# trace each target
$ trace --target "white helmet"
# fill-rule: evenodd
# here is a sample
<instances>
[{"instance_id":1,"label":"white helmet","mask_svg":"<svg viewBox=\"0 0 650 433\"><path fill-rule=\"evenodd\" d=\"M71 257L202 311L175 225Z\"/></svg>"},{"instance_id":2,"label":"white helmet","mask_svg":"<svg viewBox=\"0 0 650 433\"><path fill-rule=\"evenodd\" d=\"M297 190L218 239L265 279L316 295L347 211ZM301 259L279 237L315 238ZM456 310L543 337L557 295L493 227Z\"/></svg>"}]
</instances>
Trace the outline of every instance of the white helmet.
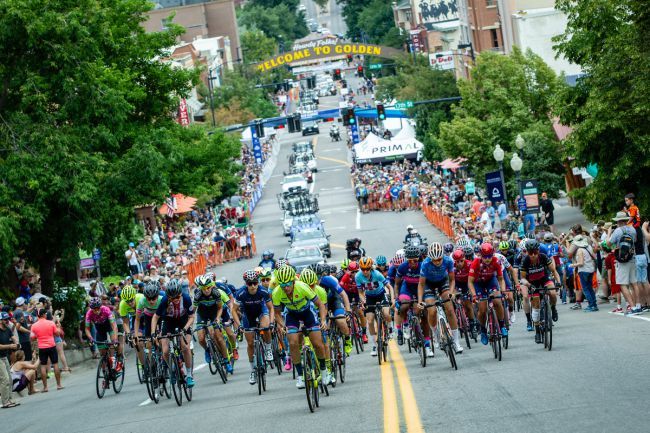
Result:
<instances>
[{"instance_id":1,"label":"white helmet","mask_svg":"<svg viewBox=\"0 0 650 433\"><path fill-rule=\"evenodd\" d=\"M405 253L404 249L400 249L395 252L396 257L398 255L402 255L402 257Z\"/></svg>"},{"instance_id":2,"label":"white helmet","mask_svg":"<svg viewBox=\"0 0 650 433\"><path fill-rule=\"evenodd\" d=\"M411 234L416 234L418 233L417 229L412 229Z\"/></svg>"},{"instance_id":3,"label":"white helmet","mask_svg":"<svg viewBox=\"0 0 650 433\"><path fill-rule=\"evenodd\" d=\"M429 246L428 251L428 257L432 259L433 260L441 259L443 256L444 252L443 247L440 243L436 242L434 242Z\"/></svg>"},{"instance_id":4,"label":"white helmet","mask_svg":"<svg viewBox=\"0 0 650 433\"><path fill-rule=\"evenodd\" d=\"M407 225L406 229L407 231L412 230L414 229L413 225L409 224L410 225Z\"/></svg>"}]
</instances>

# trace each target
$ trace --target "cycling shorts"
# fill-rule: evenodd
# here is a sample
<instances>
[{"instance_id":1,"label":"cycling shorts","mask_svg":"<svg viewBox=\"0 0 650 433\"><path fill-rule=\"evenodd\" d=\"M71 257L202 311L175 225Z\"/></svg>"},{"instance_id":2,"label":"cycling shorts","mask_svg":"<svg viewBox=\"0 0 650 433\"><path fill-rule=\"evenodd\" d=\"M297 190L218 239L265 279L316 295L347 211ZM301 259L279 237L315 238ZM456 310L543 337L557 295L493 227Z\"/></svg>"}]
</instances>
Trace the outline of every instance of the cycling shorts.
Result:
<instances>
[{"instance_id":1,"label":"cycling shorts","mask_svg":"<svg viewBox=\"0 0 650 433\"><path fill-rule=\"evenodd\" d=\"M360 297L358 292L353 293L347 292L346 293L347 295L350 303L360 303Z\"/></svg>"},{"instance_id":2,"label":"cycling shorts","mask_svg":"<svg viewBox=\"0 0 650 433\"><path fill-rule=\"evenodd\" d=\"M166 335L168 334L175 333L177 329L182 330L187 323L189 316L185 315L185 316L179 318L165 317L163 321L162 328L162 335Z\"/></svg>"},{"instance_id":3,"label":"cycling shorts","mask_svg":"<svg viewBox=\"0 0 650 433\"><path fill-rule=\"evenodd\" d=\"M232 315L229 308L225 305L224 305L221 317L221 321L222 325L226 326L226 327L231 325L232 321Z\"/></svg>"},{"instance_id":4,"label":"cycling shorts","mask_svg":"<svg viewBox=\"0 0 650 433\"><path fill-rule=\"evenodd\" d=\"M530 281L529 296L538 295L541 288L554 288L555 286L554 282L548 277L543 278L535 281Z\"/></svg>"},{"instance_id":5,"label":"cycling shorts","mask_svg":"<svg viewBox=\"0 0 650 433\"><path fill-rule=\"evenodd\" d=\"M480 281L478 280L474 281L474 285L476 294L479 298L486 298L489 296L499 292L500 288L499 289L499 284L497 279L494 275L490 280L484 281Z\"/></svg>"},{"instance_id":6,"label":"cycling shorts","mask_svg":"<svg viewBox=\"0 0 650 433\"><path fill-rule=\"evenodd\" d=\"M408 303L412 301L417 301L417 294L404 293L400 292L398 299L396 303L396 309L400 309L401 305L404 304Z\"/></svg>"},{"instance_id":7,"label":"cycling shorts","mask_svg":"<svg viewBox=\"0 0 650 433\"><path fill-rule=\"evenodd\" d=\"M388 305L385 293L378 296L366 296L366 306L364 310L364 314L373 313L375 312L375 307L377 304Z\"/></svg>"},{"instance_id":8,"label":"cycling shorts","mask_svg":"<svg viewBox=\"0 0 650 433\"><path fill-rule=\"evenodd\" d=\"M320 329L320 324L318 315L312 308L306 308L300 311L287 310L285 318L285 322L288 334L293 334L298 333L301 327L301 322L302 322L306 331L316 331Z\"/></svg>"},{"instance_id":9,"label":"cycling shorts","mask_svg":"<svg viewBox=\"0 0 650 433\"><path fill-rule=\"evenodd\" d=\"M258 320L260 320L265 316L269 316L268 308L264 305L262 310L257 315L253 312L249 313L242 312L241 321L241 325L245 331L249 331L253 328L258 327Z\"/></svg>"},{"instance_id":10,"label":"cycling shorts","mask_svg":"<svg viewBox=\"0 0 650 433\"><path fill-rule=\"evenodd\" d=\"M433 282L429 280L424 280L426 281L425 285L425 289L423 298L426 299L435 298L441 295L445 291L449 289L449 281L448 276L442 280Z\"/></svg>"},{"instance_id":11,"label":"cycling shorts","mask_svg":"<svg viewBox=\"0 0 650 433\"><path fill-rule=\"evenodd\" d=\"M345 317L345 312L341 298L328 298L327 305L328 313L329 311L334 318L341 318Z\"/></svg>"}]
</instances>

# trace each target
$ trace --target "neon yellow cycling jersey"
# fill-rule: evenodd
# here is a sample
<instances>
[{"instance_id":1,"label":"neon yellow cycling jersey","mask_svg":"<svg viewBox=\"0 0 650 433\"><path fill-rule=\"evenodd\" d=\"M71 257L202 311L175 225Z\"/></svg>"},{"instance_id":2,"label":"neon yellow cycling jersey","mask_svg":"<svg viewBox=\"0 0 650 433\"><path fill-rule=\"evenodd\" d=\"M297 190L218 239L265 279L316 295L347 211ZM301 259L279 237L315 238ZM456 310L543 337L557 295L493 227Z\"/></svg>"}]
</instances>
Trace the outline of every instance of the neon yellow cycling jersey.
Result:
<instances>
[{"instance_id":1,"label":"neon yellow cycling jersey","mask_svg":"<svg viewBox=\"0 0 650 433\"><path fill-rule=\"evenodd\" d=\"M269 284L268 291L271 292L278 286L276 275L277 270L275 270L272 274Z\"/></svg>"},{"instance_id":2,"label":"neon yellow cycling jersey","mask_svg":"<svg viewBox=\"0 0 650 433\"><path fill-rule=\"evenodd\" d=\"M327 304L327 293L325 289L319 285L315 285L313 289L312 289L321 301L323 304Z\"/></svg>"},{"instance_id":3,"label":"neon yellow cycling jersey","mask_svg":"<svg viewBox=\"0 0 650 433\"><path fill-rule=\"evenodd\" d=\"M308 308L310 302L315 300L317 296L307 284L297 280L294 283L292 299L287 296L279 285L273 292L272 296L273 306L278 307L284 306L291 311L301 311Z\"/></svg>"},{"instance_id":4,"label":"neon yellow cycling jersey","mask_svg":"<svg viewBox=\"0 0 650 433\"><path fill-rule=\"evenodd\" d=\"M122 299L119 304L119 309L118 309L120 317L125 317L131 314L135 314L138 303L139 304L140 300L145 298L143 294L139 293L136 293L134 307L132 307Z\"/></svg>"}]
</instances>

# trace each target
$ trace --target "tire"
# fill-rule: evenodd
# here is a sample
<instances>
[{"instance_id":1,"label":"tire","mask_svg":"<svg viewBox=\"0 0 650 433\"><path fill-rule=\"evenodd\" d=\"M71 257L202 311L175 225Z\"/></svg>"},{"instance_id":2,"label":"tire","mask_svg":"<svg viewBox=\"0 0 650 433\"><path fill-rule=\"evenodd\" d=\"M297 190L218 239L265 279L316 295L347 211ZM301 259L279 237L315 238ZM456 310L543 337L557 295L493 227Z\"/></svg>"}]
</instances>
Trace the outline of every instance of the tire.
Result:
<instances>
[{"instance_id":1,"label":"tire","mask_svg":"<svg viewBox=\"0 0 650 433\"><path fill-rule=\"evenodd\" d=\"M264 360L260 342L256 339L254 343L255 346L254 353L256 365L256 370L258 389L258 395L261 395L263 390L263 382L264 368L263 366Z\"/></svg>"},{"instance_id":2,"label":"tire","mask_svg":"<svg viewBox=\"0 0 650 433\"><path fill-rule=\"evenodd\" d=\"M218 373L223 383L227 383L227 373L225 369L222 361L222 357L220 353L215 346L214 342L210 339L208 342L208 347L210 352L211 360L209 367L212 374Z\"/></svg>"},{"instance_id":3,"label":"tire","mask_svg":"<svg viewBox=\"0 0 650 433\"><path fill-rule=\"evenodd\" d=\"M426 356L425 342L422 330L419 324L414 321L412 324L411 332L411 336L414 340L414 345L418 353L422 367L426 367L427 355Z\"/></svg>"},{"instance_id":4,"label":"tire","mask_svg":"<svg viewBox=\"0 0 650 433\"><path fill-rule=\"evenodd\" d=\"M313 376L312 378L313 373L311 369L311 365L309 361L308 353L306 352L310 349L304 347L301 356L301 362L303 366L303 379L305 383L305 389L307 401L310 412L314 412L317 404L314 398L313 387L314 389Z\"/></svg>"},{"instance_id":5,"label":"tire","mask_svg":"<svg viewBox=\"0 0 650 433\"><path fill-rule=\"evenodd\" d=\"M160 400L160 373L157 367L157 363L154 356L150 356L149 358L145 358L145 362L147 363L148 375L148 379L146 382L148 392L150 398L154 403L158 404Z\"/></svg>"},{"instance_id":6,"label":"tire","mask_svg":"<svg viewBox=\"0 0 650 433\"><path fill-rule=\"evenodd\" d=\"M553 323L551 315L551 311L550 302L546 297L545 302L546 306L545 311L544 340L544 345L547 350L550 351L552 350L552 333Z\"/></svg>"},{"instance_id":7,"label":"tire","mask_svg":"<svg viewBox=\"0 0 650 433\"><path fill-rule=\"evenodd\" d=\"M496 311L492 308L491 315L493 324L494 340L494 344L493 348L495 357L498 361L502 361L502 344L499 323L496 315Z\"/></svg>"},{"instance_id":8,"label":"tire","mask_svg":"<svg viewBox=\"0 0 650 433\"><path fill-rule=\"evenodd\" d=\"M161 379L160 383L162 384L163 391L167 399L171 399L172 395L171 384L168 378L170 374L169 368L162 357L159 359L158 370Z\"/></svg>"},{"instance_id":9,"label":"tire","mask_svg":"<svg viewBox=\"0 0 650 433\"><path fill-rule=\"evenodd\" d=\"M445 352L450 362L452 368L457 370L457 366L455 358L455 350L453 346L453 340L450 333L446 321L440 318L438 326L441 336L441 346Z\"/></svg>"},{"instance_id":10,"label":"tire","mask_svg":"<svg viewBox=\"0 0 650 433\"><path fill-rule=\"evenodd\" d=\"M458 313L457 316L459 320L458 322L460 330L464 336L467 348L471 350L470 335L470 327L469 320L466 314L462 305L457 305L457 309ZM462 327L459 325L462 324Z\"/></svg>"},{"instance_id":11,"label":"tire","mask_svg":"<svg viewBox=\"0 0 650 433\"><path fill-rule=\"evenodd\" d=\"M120 361L122 365L122 371L118 372L114 370L114 378L112 381L112 386L113 390L116 394L120 393L123 387L124 380L125 374L125 366L124 357L122 356L121 355L119 363Z\"/></svg>"},{"instance_id":12,"label":"tire","mask_svg":"<svg viewBox=\"0 0 650 433\"><path fill-rule=\"evenodd\" d=\"M169 366L170 386L172 390L175 400L178 406L182 406L183 394L180 371L179 369L178 360L175 355L170 353L169 358Z\"/></svg>"},{"instance_id":13,"label":"tire","mask_svg":"<svg viewBox=\"0 0 650 433\"><path fill-rule=\"evenodd\" d=\"M99 399L103 398L105 394L108 377L106 373L106 369L103 367L106 362L105 357L101 357L97 367L96 382L96 392Z\"/></svg>"},{"instance_id":14,"label":"tire","mask_svg":"<svg viewBox=\"0 0 650 433\"><path fill-rule=\"evenodd\" d=\"M336 381L338 378L337 366L338 360L338 342L331 338L330 343L330 362L332 366L332 374L335 380L334 384L332 384L332 387L336 387Z\"/></svg>"},{"instance_id":15,"label":"tire","mask_svg":"<svg viewBox=\"0 0 650 433\"><path fill-rule=\"evenodd\" d=\"M335 370L338 364L339 376L341 383L345 383L346 367L345 341L342 337L339 340L339 352L340 356L337 361L337 365L334 365L333 369Z\"/></svg>"},{"instance_id":16,"label":"tire","mask_svg":"<svg viewBox=\"0 0 650 433\"><path fill-rule=\"evenodd\" d=\"M144 367L140 362L139 358L137 355L137 350L136 352L136 367L139 383L142 384L144 383Z\"/></svg>"},{"instance_id":17,"label":"tire","mask_svg":"<svg viewBox=\"0 0 650 433\"><path fill-rule=\"evenodd\" d=\"M381 365L382 361L384 338L383 333L383 319L380 315L375 317L376 324L377 328L377 340L376 338L377 344L376 348L377 354L378 364Z\"/></svg>"},{"instance_id":18,"label":"tire","mask_svg":"<svg viewBox=\"0 0 650 433\"><path fill-rule=\"evenodd\" d=\"M215 362L215 353L211 338L209 338L206 334L206 346L208 346L204 349L207 350L210 356L211 361L208 365L210 373L214 375L218 373L218 369L217 364L219 364L219 362ZM207 330L206 333L207 335Z\"/></svg>"},{"instance_id":19,"label":"tire","mask_svg":"<svg viewBox=\"0 0 650 433\"><path fill-rule=\"evenodd\" d=\"M273 363L277 371L278 375L282 375L282 361L281 361L279 345L277 334L273 331L272 338L272 352L273 350L274 359Z\"/></svg>"},{"instance_id":20,"label":"tire","mask_svg":"<svg viewBox=\"0 0 650 433\"><path fill-rule=\"evenodd\" d=\"M188 387L186 381L183 381L183 390L186 398L188 402L192 401L193 391L193 387ZM190 369L193 374L193 358L192 360Z\"/></svg>"}]
</instances>

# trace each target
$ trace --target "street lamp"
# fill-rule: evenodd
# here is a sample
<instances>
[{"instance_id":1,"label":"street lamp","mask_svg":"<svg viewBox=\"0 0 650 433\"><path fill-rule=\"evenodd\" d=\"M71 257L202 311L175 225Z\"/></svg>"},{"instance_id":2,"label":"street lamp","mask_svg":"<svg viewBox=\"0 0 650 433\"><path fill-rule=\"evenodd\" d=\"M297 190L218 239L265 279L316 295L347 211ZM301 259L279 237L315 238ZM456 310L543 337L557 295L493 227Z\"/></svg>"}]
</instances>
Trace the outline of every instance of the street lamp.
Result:
<instances>
[{"instance_id":1,"label":"street lamp","mask_svg":"<svg viewBox=\"0 0 650 433\"><path fill-rule=\"evenodd\" d=\"M520 151L523 150L524 144L525 146L525 141L521 135L522 134L518 134L515 140L515 144L516 146Z\"/></svg>"},{"instance_id":2,"label":"street lamp","mask_svg":"<svg viewBox=\"0 0 650 433\"><path fill-rule=\"evenodd\" d=\"M515 173L516 177L516 181L520 199L524 199L521 191L521 187L520 174L523 164L522 159L515 152L510 162L511 167Z\"/></svg>"},{"instance_id":3,"label":"street lamp","mask_svg":"<svg viewBox=\"0 0 650 433\"><path fill-rule=\"evenodd\" d=\"M499 165L499 169L501 184L503 188L503 193L504 195L503 200L507 208L508 205L506 189L504 177L503 165L503 161L505 156L504 150L497 144L493 152L493 156Z\"/></svg>"}]
</instances>

